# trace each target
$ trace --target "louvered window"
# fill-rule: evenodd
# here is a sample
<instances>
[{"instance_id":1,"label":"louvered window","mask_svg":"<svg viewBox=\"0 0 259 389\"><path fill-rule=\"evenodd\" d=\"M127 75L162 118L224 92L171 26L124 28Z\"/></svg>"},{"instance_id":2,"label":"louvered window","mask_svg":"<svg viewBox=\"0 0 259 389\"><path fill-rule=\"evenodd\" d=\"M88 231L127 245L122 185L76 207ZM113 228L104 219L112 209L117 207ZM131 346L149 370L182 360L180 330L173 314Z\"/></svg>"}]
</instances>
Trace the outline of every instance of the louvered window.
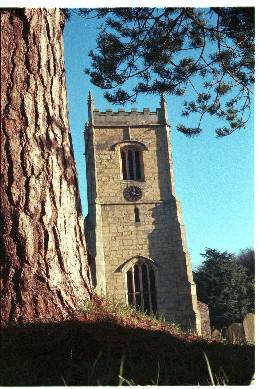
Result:
<instances>
[{"instance_id":1,"label":"louvered window","mask_svg":"<svg viewBox=\"0 0 259 389\"><path fill-rule=\"evenodd\" d=\"M143 179L143 166L141 163L141 151L138 150L134 148L130 147L131 148L125 148L121 150L121 158L122 174L123 180L139 180Z\"/></svg>"}]
</instances>

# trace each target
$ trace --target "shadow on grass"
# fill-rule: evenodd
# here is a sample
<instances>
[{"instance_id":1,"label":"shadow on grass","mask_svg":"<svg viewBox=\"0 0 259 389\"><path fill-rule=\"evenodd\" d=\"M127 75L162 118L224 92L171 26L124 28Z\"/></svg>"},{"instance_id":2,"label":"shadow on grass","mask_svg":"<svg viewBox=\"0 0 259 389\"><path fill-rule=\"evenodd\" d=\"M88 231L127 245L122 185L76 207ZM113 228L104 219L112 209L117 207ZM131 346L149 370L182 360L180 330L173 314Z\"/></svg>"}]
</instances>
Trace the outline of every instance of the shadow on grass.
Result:
<instances>
[{"instance_id":1,"label":"shadow on grass","mask_svg":"<svg viewBox=\"0 0 259 389\"><path fill-rule=\"evenodd\" d=\"M92 323L76 321L70 321L59 324L32 324L9 327L1 330L1 345L0 386L46 386L79 385L83 386L98 385L118 385L120 370L122 376L136 385L207 385L211 383L204 355L204 351L209 359L212 371L219 383L225 383L231 385L249 385L254 371L254 347L246 345L225 345L217 343L208 343L201 340L189 342L168 333L123 326L107 319ZM122 367L122 354L124 362Z\"/></svg>"}]
</instances>

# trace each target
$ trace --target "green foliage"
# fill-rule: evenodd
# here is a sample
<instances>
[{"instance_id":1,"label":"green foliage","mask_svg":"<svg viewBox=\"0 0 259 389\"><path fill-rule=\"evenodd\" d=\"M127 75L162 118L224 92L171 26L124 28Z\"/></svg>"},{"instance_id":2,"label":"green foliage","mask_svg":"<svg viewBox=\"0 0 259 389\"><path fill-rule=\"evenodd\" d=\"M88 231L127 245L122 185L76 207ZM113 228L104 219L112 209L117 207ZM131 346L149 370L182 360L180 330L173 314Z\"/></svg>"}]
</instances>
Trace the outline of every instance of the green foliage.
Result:
<instances>
[{"instance_id":1,"label":"green foliage","mask_svg":"<svg viewBox=\"0 0 259 389\"><path fill-rule=\"evenodd\" d=\"M246 268L251 279L254 279L255 275L255 254L253 249L249 248L242 250L239 253L236 258L237 262L245 267L247 267Z\"/></svg>"},{"instance_id":2,"label":"green foliage","mask_svg":"<svg viewBox=\"0 0 259 389\"><path fill-rule=\"evenodd\" d=\"M95 309L95 305L94 301L89 299L90 300L86 300L84 305L83 308L83 312L86 313L90 313Z\"/></svg>"},{"instance_id":3,"label":"green foliage","mask_svg":"<svg viewBox=\"0 0 259 389\"><path fill-rule=\"evenodd\" d=\"M217 137L225 136L246 125L250 114L252 89L254 81L254 8L241 7L221 8L140 8L79 9L79 14L84 17L96 17L102 19L103 24L97 39L97 50L89 52L93 64L85 71L96 86L108 90L104 95L109 102L124 104L129 101L134 102L139 94L169 94L179 96L190 93L195 96L193 100L186 101L182 116L186 117L190 114L198 114L199 118L197 125L192 128L189 124L178 124L178 130L189 136L197 135L202 129L202 121L205 114L215 115L226 123L216 130Z\"/></svg>"},{"instance_id":4,"label":"green foliage","mask_svg":"<svg viewBox=\"0 0 259 389\"><path fill-rule=\"evenodd\" d=\"M197 286L197 291L198 299L209 305L210 313L211 325L217 328L221 328L235 322L241 322L247 312L254 312L254 285L249 275L247 270L234 255L227 252L220 252L217 250L207 248L203 255L205 260L194 274L194 276Z\"/></svg>"},{"instance_id":5,"label":"green foliage","mask_svg":"<svg viewBox=\"0 0 259 389\"><path fill-rule=\"evenodd\" d=\"M251 308L250 312L254 312L255 291L255 253L253 249L249 248L246 249L241 251L240 252L236 257L236 260L238 264L242 265L246 270L248 275L248 289L249 301L251 301Z\"/></svg>"}]
</instances>

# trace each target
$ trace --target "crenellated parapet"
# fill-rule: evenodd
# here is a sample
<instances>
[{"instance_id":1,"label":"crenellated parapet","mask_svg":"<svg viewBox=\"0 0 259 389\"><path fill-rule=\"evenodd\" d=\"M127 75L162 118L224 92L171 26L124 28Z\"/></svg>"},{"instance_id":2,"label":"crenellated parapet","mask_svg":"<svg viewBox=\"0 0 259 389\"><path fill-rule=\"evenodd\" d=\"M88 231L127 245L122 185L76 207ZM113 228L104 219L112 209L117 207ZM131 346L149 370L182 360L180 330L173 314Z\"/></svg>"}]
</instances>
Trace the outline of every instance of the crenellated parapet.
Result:
<instances>
[{"instance_id":1,"label":"crenellated parapet","mask_svg":"<svg viewBox=\"0 0 259 389\"><path fill-rule=\"evenodd\" d=\"M166 107L166 103L164 97L161 98L161 107L156 109L156 111L152 111L148 108L144 108L143 111L139 112L138 113L137 108L133 108L129 111L125 111L125 109L119 108L116 112L111 109L106 109L106 111L100 111L94 107L93 96L89 94L88 106L89 112L89 121L91 125L101 127L116 127L118 126L123 127L132 126L136 127L141 126L154 126L163 125L167 124L169 127L167 116Z\"/></svg>"},{"instance_id":2,"label":"crenellated parapet","mask_svg":"<svg viewBox=\"0 0 259 389\"><path fill-rule=\"evenodd\" d=\"M130 112L125 111L124 109L120 109L116 112L111 111L113 110L108 109L104 112L100 112L96 109L93 110L94 126L107 126L109 127L114 126L134 126L134 127L138 126L163 125L163 119L161 113L162 113L160 107L154 112L150 112L149 108L144 108L142 112L138 112L133 107Z\"/></svg>"}]
</instances>

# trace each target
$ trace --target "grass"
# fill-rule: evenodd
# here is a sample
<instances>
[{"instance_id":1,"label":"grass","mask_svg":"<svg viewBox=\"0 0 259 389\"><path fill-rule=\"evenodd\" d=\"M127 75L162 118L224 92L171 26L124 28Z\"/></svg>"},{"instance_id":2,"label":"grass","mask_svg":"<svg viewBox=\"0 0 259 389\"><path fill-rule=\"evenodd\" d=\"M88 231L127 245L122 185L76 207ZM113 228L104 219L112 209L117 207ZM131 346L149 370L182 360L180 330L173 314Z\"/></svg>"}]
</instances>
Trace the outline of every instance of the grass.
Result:
<instances>
[{"instance_id":1,"label":"grass","mask_svg":"<svg viewBox=\"0 0 259 389\"><path fill-rule=\"evenodd\" d=\"M106 300L97 297L93 302L88 302L84 308L84 312L75 316L75 318L62 323L36 323L5 328L1 330L1 353L0 386L70 386L74 385L87 386L100 385L104 386L121 385L183 385L246 385L250 384L254 371L254 347L250 345L229 345L214 341L207 341L189 332L184 332L175 324L166 322L160 318L149 316L110 298Z\"/></svg>"}]
</instances>

